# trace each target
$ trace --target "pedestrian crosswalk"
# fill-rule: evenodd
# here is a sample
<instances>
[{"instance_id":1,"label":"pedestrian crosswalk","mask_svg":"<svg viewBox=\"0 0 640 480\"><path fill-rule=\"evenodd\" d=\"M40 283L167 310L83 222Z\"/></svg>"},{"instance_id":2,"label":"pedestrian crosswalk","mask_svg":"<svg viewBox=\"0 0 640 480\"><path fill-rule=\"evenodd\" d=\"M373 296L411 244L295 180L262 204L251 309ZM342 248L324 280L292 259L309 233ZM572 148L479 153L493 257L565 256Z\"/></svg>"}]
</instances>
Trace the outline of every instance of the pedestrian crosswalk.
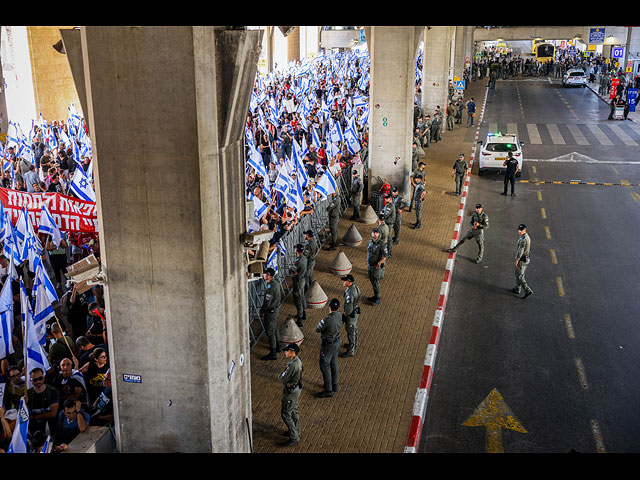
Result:
<instances>
[{"instance_id":1,"label":"pedestrian crosswalk","mask_svg":"<svg viewBox=\"0 0 640 480\"><path fill-rule=\"evenodd\" d=\"M600 123L568 123L564 124L546 123L509 123L491 122L483 124L484 133L490 132L513 133L517 134L520 140L528 145L579 145L602 146L623 146L636 147L640 145L640 127L636 122L612 120Z\"/></svg>"}]
</instances>

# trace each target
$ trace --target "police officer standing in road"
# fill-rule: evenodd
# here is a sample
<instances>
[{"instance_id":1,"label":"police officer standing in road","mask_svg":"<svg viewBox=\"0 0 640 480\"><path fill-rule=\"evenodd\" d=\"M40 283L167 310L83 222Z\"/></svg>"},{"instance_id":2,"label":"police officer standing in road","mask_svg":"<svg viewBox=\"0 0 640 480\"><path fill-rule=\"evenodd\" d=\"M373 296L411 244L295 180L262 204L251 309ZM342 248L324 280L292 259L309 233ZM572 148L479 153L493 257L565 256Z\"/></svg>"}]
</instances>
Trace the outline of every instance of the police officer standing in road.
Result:
<instances>
[{"instance_id":1,"label":"police officer standing in road","mask_svg":"<svg viewBox=\"0 0 640 480\"><path fill-rule=\"evenodd\" d=\"M513 152L508 152L508 156L503 164L506 168L504 182L504 190L502 195L507 195L508 184L511 183L511 196L515 196L514 190L515 178L517 173L519 169L519 165L517 160L513 156Z\"/></svg>"},{"instance_id":2,"label":"police officer standing in road","mask_svg":"<svg viewBox=\"0 0 640 480\"><path fill-rule=\"evenodd\" d=\"M340 334L340 330L342 322L342 314L337 310L341 307L338 299L332 298L329 302L330 313L323 318L317 325L315 330L321 334L321 347L319 363L323 379L324 390L315 394L321 398L332 397L334 392L338 392L338 353L341 343Z\"/></svg>"},{"instance_id":3,"label":"police officer standing in road","mask_svg":"<svg viewBox=\"0 0 640 480\"><path fill-rule=\"evenodd\" d=\"M416 185L413 196L413 202L415 207L416 213L416 222L413 227L413 229L419 229L421 226L421 218L422 208L424 200L426 193L423 182L421 177L415 177Z\"/></svg>"},{"instance_id":4,"label":"police officer standing in road","mask_svg":"<svg viewBox=\"0 0 640 480\"><path fill-rule=\"evenodd\" d=\"M362 199L363 186L362 181L359 177L358 171L355 168L353 171L353 179L351 189L351 197L352 201L353 213L351 220L360 219L360 207Z\"/></svg>"},{"instance_id":5,"label":"police officer standing in road","mask_svg":"<svg viewBox=\"0 0 640 480\"><path fill-rule=\"evenodd\" d=\"M347 350L339 355L341 357L353 357L357 348L358 332L357 322L360 311L358 304L361 297L361 292L359 288L355 283L355 279L352 275L348 274L340 278L345 289L344 298L343 320L347 334L348 342L345 346Z\"/></svg>"},{"instance_id":6,"label":"police officer standing in road","mask_svg":"<svg viewBox=\"0 0 640 480\"><path fill-rule=\"evenodd\" d=\"M315 259L319 249L318 245L314 237L312 230L308 230L304 232L305 238L305 251L304 253L307 258L307 268L305 286L305 293L310 288L313 283L313 277L316 260Z\"/></svg>"},{"instance_id":7,"label":"police officer standing in road","mask_svg":"<svg viewBox=\"0 0 640 480\"><path fill-rule=\"evenodd\" d=\"M456 196L460 196L462 189L465 175L469 167L464 157L464 154L461 153L454 163L452 170L452 175L455 179L456 191Z\"/></svg>"},{"instance_id":8,"label":"police officer standing in road","mask_svg":"<svg viewBox=\"0 0 640 480\"><path fill-rule=\"evenodd\" d=\"M528 285L525 279L525 272L530 262L530 255L531 241L526 229L526 225L520 224L518 227L519 238L517 244L517 249L515 259L515 266L516 286L512 291L517 294L521 294L521 288L524 289L524 296L521 298L525 299L533 293L531 289Z\"/></svg>"},{"instance_id":9,"label":"police officer standing in road","mask_svg":"<svg viewBox=\"0 0 640 480\"><path fill-rule=\"evenodd\" d=\"M331 244L328 248L328 250L336 250L337 246L338 238L338 225L340 214L340 199L337 194L333 192L331 200L328 205L327 209L329 218L329 224L331 239Z\"/></svg>"},{"instance_id":10,"label":"police officer standing in road","mask_svg":"<svg viewBox=\"0 0 640 480\"><path fill-rule=\"evenodd\" d=\"M304 254L305 249L303 244L297 244L295 248L296 250L296 256L295 265L291 268L291 272L293 275L293 299L297 311L296 318L296 323L299 327L303 327L303 321L306 320L306 304L305 293L307 270L307 258Z\"/></svg>"},{"instance_id":11,"label":"police officer standing in road","mask_svg":"<svg viewBox=\"0 0 640 480\"><path fill-rule=\"evenodd\" d=\"M260 358L263 360L277 360L277 351L280 351L280 344L279 333L277 323L277 319L281 303L281 287L278 282L274 279L275 273L272 268L267 268L263 274L263 278L267 283L262 304L259 310L259 314L262 319L269 342L270 353Z\"/></svg>"},{"instance_id":12,"label":"police officer standing in road","mask_svg":"<svg viewBox=\"0 0 640 480\"><path fill-rule=\"evenodd\" d=\"M402 212L404 208L408 206L406 201L399 194L397 187L393 187L392 192L393 203L396 210L396 218L393 226L392 243L396 246L399 242L400 237L402 222Z\"/></svg>"},{"instance_id":13,"label":"police officer standing in road","mask_svg":"<svg viewBox=\"0 0 640 480\"><path fill-rule=\"evenodd\" d=\"M367 247L368 275L373 288L374 295L367 298L374 306L380 304L381 300L380 295L380 280L384 278L385 272L385 264L388 254L386 246L380 239L380 232L378 227L372 229L371 238Z\"/></svg>"},{"instance_id":14,"label":"police officer standing in road","mask_svg":"<svg viewBox=\"0 0 640 480\"><path fill-rule=\"evenodd\" d=\"M300 443L301 430L300 428L298 406L299 408L299 399L302 388L302 377L303 367L302 362L298 356L300 349L296 343L291 343L284 348L285 357L290 360L278 377L283 384L283 392L281 406L281 417L287 427L288 440L282 446L294 446Z\"/></svg>"},{"instance_id":15,"label":"police officer standing in road","mask_svg":"<svg viewBox=\"0 0 640 480\"><path fill-rule=\"evenodd\" d=\"M470 224L472 228L464 236L454 247L447 250L450 253L455 252L466 240L470 240L471 238L475 238L479 248L478 254L475 263L481 263L484 250L484 230L489 227L489 219L481 204L476 204L475 211L471 217Z\"/></svg>"},{"instance_id":16,"label":"police officer standing in road","mask_svg":"<svg viewBox=\"0 0 640 480\"><path fill-rule=\"evenodd\" d=\"M391 194L387 194L384 198L384 206L382 211L384 218L384 222L388 228L387 244L387 248L389 257L393 256L392 255L393 235L393 229L396 219L397 214L393 198Z\"/></svg>"}]
</instances>

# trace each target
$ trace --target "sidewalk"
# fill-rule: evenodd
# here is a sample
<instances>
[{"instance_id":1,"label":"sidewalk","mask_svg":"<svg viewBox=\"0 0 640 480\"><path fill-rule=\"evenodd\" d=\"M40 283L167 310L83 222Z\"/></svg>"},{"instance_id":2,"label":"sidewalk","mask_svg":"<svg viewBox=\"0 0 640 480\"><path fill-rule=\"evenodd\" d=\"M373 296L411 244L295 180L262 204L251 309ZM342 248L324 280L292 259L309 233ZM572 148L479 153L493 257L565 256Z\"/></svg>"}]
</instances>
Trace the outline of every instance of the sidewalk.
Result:
<instances>
[{"instance_id":1,"label":"sidewalk","mask_svg":"<svg viewBox=\"0 0 640 480\"><path fill-rule=\"evenodd\" d=\"M611 100L608 95L602 95L598 93L599 83L599 78L597 77L595 82L591 83L587 82L587 86L591 91L608 105L610 104ZM638 111L638 105L636 105L636 111L634 112L629 111L628 115L627 120L630 120L637 124L640 124L640 111Z\"/></svg>"},{"instance_id":2,"label":"sidewalk","mask_svg":"<svg viewBox=\"0 0 640 480\"><path fill-rule=\"evenodd\" d=\"M328 307L318 310L308 309L300 355L304 366L303 385L299 408L302 440L297 447L281 447L285 426L280 417L282 386L277 377L287 363L282 353L276 361L263 361L259 358L269 351L264 337L251 353L253 421L253 452L261 453L403 453L414 416L414 405L425 367L425 357L432 333L434 314L441 299L441 288L449 257L447 252L460 214L461 197L456 197L454 182L450 175L453 163L461 152L469 161L475 145L476 126L456 125L453 131L442 131L443 140L425 149L427 196L423 207L422 228L414 231L415 213L404 210L399 244L393 247L393 257L387 262L386 275L381 284L382 303L374 308L365 299L373 294L367 275L366 252L372 226L354 222L364 241L357 247L340 246L336 251L323 250L318 254L314 276L330 299L336 296L343 304L343 288L339 277L330 272L329 266L341 249L353 265L352 273L363 294L359 324L359 346L354 358L339 358L339 391L331 398L317 399L314 394L322 389L322 379L318 362L321 341L314 327L328 311ZM471 82L464 99L474 96L479 112L484 99L486 81ZM288 315L295 316L295 308L290 296L280 309L280 324ZM340 241L351 224L349 207L339 225ZM346 342L346 334L343 328L341 341Z\"/></svg>"}]
</instances>

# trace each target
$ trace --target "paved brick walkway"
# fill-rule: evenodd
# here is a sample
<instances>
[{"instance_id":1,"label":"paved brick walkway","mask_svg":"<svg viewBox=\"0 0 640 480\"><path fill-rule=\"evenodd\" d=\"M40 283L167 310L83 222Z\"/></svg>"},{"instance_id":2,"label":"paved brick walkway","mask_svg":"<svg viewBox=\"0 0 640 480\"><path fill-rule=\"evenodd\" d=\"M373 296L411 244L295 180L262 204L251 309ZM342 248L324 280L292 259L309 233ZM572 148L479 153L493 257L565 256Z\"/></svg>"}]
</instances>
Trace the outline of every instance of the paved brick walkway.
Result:
<instances>
[{"instance_id":1,"label":"paved brick walkway","mask_svg":"<svg viewBox=\"0 0 640 480\"><path fill-rule=\"evenodd\" d=\"M296 447L279 447L285 427L280 417L280 407L282 386L277 377L287 362L282 353L276 361L263 361L259 358L269 351L267 341L264 337L251 353L253 419L253 447L255 453L402 453L411 422L414 399L419 384L447 257L445 249L449 247L461 198L455 196L455 182L451 177L451 166L461 152L468 160L473 150L476 129L457 124L454 130L442 132L443 140L426 149L426 186L428 191L423 209L423 227L416 231L411 228L415 220L414 212L404 211L400 242L393 247L393 256L388 262L381 288L382 303L374 308L365 299L373 294L367 277L366 250L372 226L357 222L356 226L364 241L357 247L339 246L353 265L353 274L362 291L361 312L359 319L359 345L355 358L339 358L339 392L326 399L317 398L314 394L322 389L322 378L318 364L320 341L314 327L328 311L328 307L318 310L308 309L300 355L304 366L303 385L299 409L303 441ZM343 289L339 277L330 272L329 267L338 251L323 250L318 254L314 276L330 299L335 296L343 303ZM473 95L479 107L484 97L485 81L472 82L465 96L465 101ZM280 321L296 312L290 296L281 308ZM339 225L340 240L351 224L349 208ZM346 343L346 332L342 329L342 341Z\"/></svg>"}]
</instances>

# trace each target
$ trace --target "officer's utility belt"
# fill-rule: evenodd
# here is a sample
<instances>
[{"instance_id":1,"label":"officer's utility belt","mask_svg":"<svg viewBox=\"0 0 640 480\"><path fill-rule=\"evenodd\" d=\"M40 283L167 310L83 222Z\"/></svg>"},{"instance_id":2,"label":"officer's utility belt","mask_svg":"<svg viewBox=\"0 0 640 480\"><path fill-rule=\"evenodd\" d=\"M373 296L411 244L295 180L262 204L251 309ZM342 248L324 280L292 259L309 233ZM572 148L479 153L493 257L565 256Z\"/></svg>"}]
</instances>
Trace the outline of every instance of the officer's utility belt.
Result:
<instances>
[{"instance_id":1,"label":"officer's utility belt","mask_svg":"<svg viewBox=\"0 0 640 480\"><path fill-rule=\"evenodd\" d=\"M334 343L341 340L339 334L338 336L331 338L322 338L322 342L325 343Z\"/></svg>"},{"instance_id":2,"label":"officer's utility belt","mask_svg":"<svg viewBox=\"0 0 640 480\"><path fill-rule=\"evenodd\" d=\"M301 389L302 387L302 382L300 381L296 384L292 385L286 384L284 385L284 389L286 393L291 393L297 389Z\"/></svg>"},{"instance_id":3,"label":"officer's utility belt","mask_svg":"<svg viewBox=\"0 0 640 480\"><path fill-rule=\"evenodd\" d=\"M524 262L529 262L530 258L529 254L526 254L521 256L520 260Z\"/></svg>"}]
</instances>

